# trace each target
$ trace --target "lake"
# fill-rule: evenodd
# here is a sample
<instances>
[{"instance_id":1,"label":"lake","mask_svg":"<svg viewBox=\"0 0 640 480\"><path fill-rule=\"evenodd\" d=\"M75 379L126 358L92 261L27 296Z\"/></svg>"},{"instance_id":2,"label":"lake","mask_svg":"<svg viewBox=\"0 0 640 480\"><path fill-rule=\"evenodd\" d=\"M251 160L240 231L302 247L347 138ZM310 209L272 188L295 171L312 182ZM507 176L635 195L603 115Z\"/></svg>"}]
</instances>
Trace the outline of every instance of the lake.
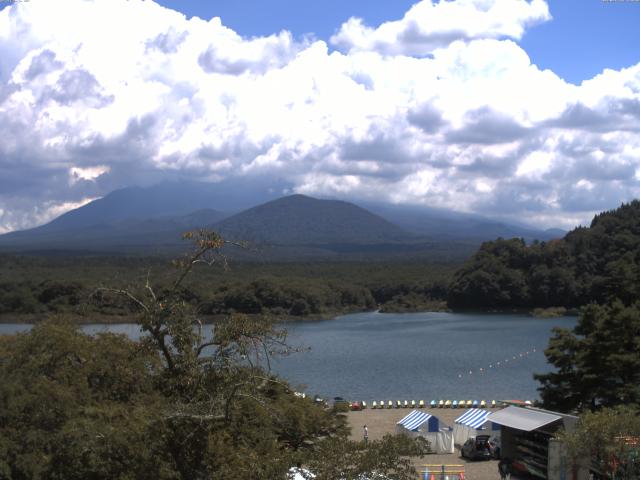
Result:
<instances>
[{"instance_id":1,"label":"lake","mask_svg":"<svg viewBox=\"0 0 640 480\"><path fill-rule=\"evenodd\" d=\"M353 400L377 400L486 399L536 399L538 383L533 380L532 373L549 371L544 354L553 326L572 328L576 322L575 316L544 319L512 314L459 314L438 312L403 314L387 314L368 312L346 315L327 321L288 323L289 343L294 346L308 347L308 350L275 361L272 367L298 389L325 397L341 396ZM86 332L109 331L128 334L132 339L140 336L139 326L132 324L115 325L89 325L82 327ZM0 324L0 334L29 329L28 325Z\"/></svg>"}]
</instances>

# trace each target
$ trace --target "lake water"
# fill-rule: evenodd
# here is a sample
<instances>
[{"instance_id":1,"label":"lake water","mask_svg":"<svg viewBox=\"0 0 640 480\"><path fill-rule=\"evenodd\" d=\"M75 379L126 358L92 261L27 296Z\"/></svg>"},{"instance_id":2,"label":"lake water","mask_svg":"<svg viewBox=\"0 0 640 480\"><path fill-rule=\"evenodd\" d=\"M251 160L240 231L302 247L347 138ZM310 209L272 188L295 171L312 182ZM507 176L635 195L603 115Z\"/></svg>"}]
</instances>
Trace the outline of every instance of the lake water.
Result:
<instances>
[{"instance_id":1,"label":"lake water","mask_svg":"<svg viewBox=\"0 0 640 480\"><path fill-rule=\"evenodd\" d=\"M532 373L549 371L544 354L553 326L572 328L576 322L576 317L562 317L550 319L533 318L525 315L497 314L463 314L441 313L385 314L370 312L342 316L328 321L288 323L290 345L309 349L275 361L272 367L298 389L325 397L341 396L353 400L376 400L487 399L536 399L538 383L533 380ZM118 325L89 325L82 328L87 332L110 331L127 334L131 338L138 338L141 332L136 324ZM17 324L0 324L0 334L27 330L30 326Z\"/></svg>"}]
</instances>

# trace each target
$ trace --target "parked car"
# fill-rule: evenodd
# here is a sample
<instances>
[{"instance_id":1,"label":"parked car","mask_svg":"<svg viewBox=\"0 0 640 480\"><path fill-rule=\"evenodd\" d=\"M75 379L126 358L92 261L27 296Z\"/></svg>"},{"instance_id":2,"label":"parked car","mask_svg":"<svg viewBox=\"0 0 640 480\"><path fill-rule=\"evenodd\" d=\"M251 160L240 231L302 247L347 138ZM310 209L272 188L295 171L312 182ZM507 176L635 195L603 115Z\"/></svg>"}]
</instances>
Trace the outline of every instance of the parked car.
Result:
<instances>
[{"instance_id":1,"label":"parked car","mask_svg":"<svg viewBox=\"0 0 640 480\"><path fill-rule=\"evenodd\" d=\"M463 445L461 449L461 455L463 458L467 458L471 460L489 460L492 458L491 447L489 441L491 436L487 435L480 435L473 438L469 438Z\"/></svg>"},{"instance_id":2,"label":"parked car","mask_svg":"<svg viewBox=\"0 0 640 480\"><path fill-rule=\"evenodd\" d=\"M333 402L334 409L335 408L342 408L348 411L351 407L350 402L349 402L342 397L334 397Z\"/></svg>"}]
</instances>

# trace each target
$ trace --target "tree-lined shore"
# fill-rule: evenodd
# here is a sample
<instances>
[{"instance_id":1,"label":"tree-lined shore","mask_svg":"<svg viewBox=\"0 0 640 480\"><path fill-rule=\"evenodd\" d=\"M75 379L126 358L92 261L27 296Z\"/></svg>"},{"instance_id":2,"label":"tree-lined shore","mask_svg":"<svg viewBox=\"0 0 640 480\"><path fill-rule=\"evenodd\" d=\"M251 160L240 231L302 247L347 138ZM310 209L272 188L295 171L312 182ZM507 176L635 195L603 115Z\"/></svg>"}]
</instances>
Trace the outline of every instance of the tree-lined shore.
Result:
<instances>
[{"instance_id":1,"label":"tree-lined shore","mask_svg":"<svg viewBox=\"0 0 640 480\"><path fill-rule=\"evenodd\" d=\"M340 314L379 309L386 312L421 311L446 308L447 285L458 264L372 262L368 263L264 263L230 262L226 269L221 265L196 269L185 284L184 299L194 306L206 320L234 313L275 316L280 320L321 319L333 317ZM68 257L18 257L0 256L0 321L33 323L51 314L65 313L81 323L126 323L134 319L135 306L120 298L108 303L95 301L95 291L103 286L134 287L145 281L148 275L158 287L174 272L168 259L155 257L144 258L80 256Z\"/></svg>"}]
</instances>

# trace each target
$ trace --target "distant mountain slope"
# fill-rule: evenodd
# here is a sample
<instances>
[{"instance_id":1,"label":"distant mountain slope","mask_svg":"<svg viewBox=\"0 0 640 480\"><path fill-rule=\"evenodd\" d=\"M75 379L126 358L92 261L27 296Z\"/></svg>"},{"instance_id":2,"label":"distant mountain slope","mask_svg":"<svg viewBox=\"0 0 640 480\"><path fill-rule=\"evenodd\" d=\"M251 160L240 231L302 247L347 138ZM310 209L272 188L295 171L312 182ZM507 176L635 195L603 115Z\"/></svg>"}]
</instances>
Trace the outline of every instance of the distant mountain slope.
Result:
<instances>
[{"instance_id":1,"label":"distant mountain slope","mask_svg":"<svg viewBox=\"0 0 640 480\"><path fill-rule=\"evenodd\" d=\"M548 233L496 222L477 216L420 207L380 205L364 208L342 200L321 200L301 195L293 195L269 201L275 193L257 184L173 182L146 188L135 187L118 190L84 206L66 213L45 225L28 230L0 235L0 248L4 251L76 251L113 253L122 252L151 254L156 253L172 253L185 248L180 235L187 230L206 227L217 230L230 239L245 240L261 246L261 255L290 260L301 259L351 259L428 257L441 260L466 258L485 240L497 237L521 237L527 240L550 238ZM254 206L259 199L268 202Z\"/></svg>"},{"instance_id":2,"label":"distant mountain slope","mask_svg":"<svg viewBox=\"0 0 640 480\"><path fill-rule=\"evenodd\" d=\"M568 308L577 307L593 302L603 303L617 298L628 304L640 299L640 201L635 200L614 210L605 212L595 216L589 228L580 227L571 231L562 239L537 244L527 245L517 239L486 242L456 274L449 291L449 303L452 307L465 308L511 308L563 306Z\"/></svg>"},{"instance_id":3,"label":"distant mountain slope","mask_svg":"<svg viewBox=\"0 0 640 480\"><path fill-rule=\"evenodd\" d=\"M414 238L399 227L368 211L351 203L335 200L320 200L302 195L291 195L247 210L219 222L213 227L229 238L249 240L280 245L362 244L371 244L406 241Z\"/></svg>"},{"instance_id":4,"label":"distant mountain slope","mask_svg":"<svg viewBox=\"0 0 640 480\"><path fill-rule=\"evenodd\" d=\"M130 218L108 222L95 223L100 219L94 220L93 224L75 226L48 228L48 225L24 231L13 232L0 236L0 246L24 249L104 250L117 250L129 247L138 247L180 244L181 233L193 229L206 227L223 219L226 215L215 210L209 209L203 209L180 216L169 216L150 218Z\"/></svg>"},{"instance_id":5,"label":"distant mountain slope","mask_svg":"<svg viewBox=\"0 0 640 480\"><path fill-rule=\"evenodd\" d=\"M193 182L167 182L145 188L141 187L130 187L116 190L99 199L64 214L45 225L35 228L41 231L49 231L66 230L81 227L87 227L99 224L111 224L115 222L132 219L146 219L162 217L174 217L183 216L199 210L210 209L221 211L235 210L249 207L253 203L244 203L237 198L229 197L227 188L223 189L216 184Z\"/></svg>"},{"instance_id":6,"label":"distant mountain slope","mask_svg":"<svg viewBox=\"0 0 640 480\"><path fill-rule=\"evenodd\" d=\"M548 240L562 237L566 232L558 229L540 230L522 225L510 224L493 220L477 215L443 210L420 206L363 204L366 208L411 233L431 238L481 241L492 240L499 237L506 238L523 238L527 241L540 240Z\"/></svg>"}]
</instances>

